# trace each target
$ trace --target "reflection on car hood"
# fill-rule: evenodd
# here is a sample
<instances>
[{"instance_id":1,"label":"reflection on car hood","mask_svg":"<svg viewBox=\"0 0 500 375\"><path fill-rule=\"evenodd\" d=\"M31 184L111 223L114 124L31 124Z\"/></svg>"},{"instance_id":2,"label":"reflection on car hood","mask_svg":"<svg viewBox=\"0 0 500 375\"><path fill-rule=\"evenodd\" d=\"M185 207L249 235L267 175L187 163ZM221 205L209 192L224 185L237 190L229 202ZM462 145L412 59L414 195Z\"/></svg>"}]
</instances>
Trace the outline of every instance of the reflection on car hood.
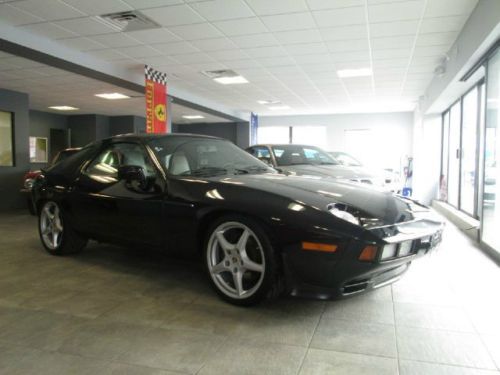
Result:
<instances>
[{"instance_id":1,"label":"reflection on car hood","mask_svg":"<svg viewBox=\"0 0 500 375\"><path fill-rule=\"evenodd\" d=\"M364 168L360 167L349 167L341 165L318 165L302 164L300 165L293 165L280 167L283 171L291 172L297 175L306 175L326 177L331 177L341 179L372 179L377 177Z\"/></svg>"},{"instance_id":2,"label":"reflection on car hood","mask_svg":"<svg viewBox=\"0 0 500 375\"><path fill-rule=\"evenodd\" d=\"M266 174L253 174L229 176L220 176L208 178L209 181L226 186L218 188L218 193L223 194L229 190L245 188L280 196L285 197L293 201L302 203L311 207L327 211L327 205L331 203L342 203L359 210L369 217L380 219L380 225L392 224L412 220L413 216L409 203L389 192L343 181L338 181L311 176L288 176L281 174L264 173ZM245 192L239 192L231 196L243 199L249 199ZM265 200L261 200L261 204L265 204ZM214 186L206 187L212 190Z\"/></svg>"}]
</instances>

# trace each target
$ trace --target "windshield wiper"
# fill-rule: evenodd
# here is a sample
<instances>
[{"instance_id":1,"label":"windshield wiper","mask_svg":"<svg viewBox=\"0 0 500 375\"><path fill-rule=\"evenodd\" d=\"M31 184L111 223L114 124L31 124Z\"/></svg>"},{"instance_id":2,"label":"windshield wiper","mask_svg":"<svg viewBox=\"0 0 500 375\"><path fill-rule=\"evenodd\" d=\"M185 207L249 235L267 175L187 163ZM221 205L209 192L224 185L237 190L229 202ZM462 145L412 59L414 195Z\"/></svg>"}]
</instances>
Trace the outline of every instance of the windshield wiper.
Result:
<instances>
[{"instance_id":1,"label":"windshield wiper","mask_svg":"<svg viewBox=\"0 0 500 375\"><path fill-rule=\"evenodd\" d=\"M203 168L194 169L196 170L187 171L181 174L183 176L191 175L192 176L209 176L221 174L227 174L227 169L219 167L201 167Z\"/></svg>"},{"instance_id":2,"label":"windshield wiper","mask_svg":"<svg viewBox=\"0 0 500 375\"><path fill-rule=\"evenodd\" d=\"M253 172L266 171L269 169L265 167L255 166L247 166L249 167L241 168L235 168L234 170L236 174L247 174Z\"/></svg>"}]
</instances>

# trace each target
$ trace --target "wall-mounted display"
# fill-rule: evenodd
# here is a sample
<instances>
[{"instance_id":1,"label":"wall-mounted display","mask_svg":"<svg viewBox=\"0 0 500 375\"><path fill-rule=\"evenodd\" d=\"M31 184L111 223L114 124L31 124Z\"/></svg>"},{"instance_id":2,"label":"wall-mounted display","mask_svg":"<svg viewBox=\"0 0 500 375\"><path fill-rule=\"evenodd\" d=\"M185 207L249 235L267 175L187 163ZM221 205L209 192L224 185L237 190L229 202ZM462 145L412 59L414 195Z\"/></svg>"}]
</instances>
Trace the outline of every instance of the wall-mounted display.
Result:
<instances>
[{"instance_id":1,"label":"wall-mounted display","mask_svg":"<svg viewBox=\"0 0 500 375\"><path fill-rule=\"evenodd\" d=\"M30 163L48 163L48 139L43 137L29 137L30 148L29 146L30 152Z\"/></svg>"},{"instance_id":2,"label":"wall-mounted display","mask_svg":"<svg viewBox=\"0 0 500 375\"><path fill-rule=\"evenodd\" d=\"M14 166L13 139L13 117L12 113L8 112L4 112L0 111L0 166Z\"/></svg>"}]
</instances>

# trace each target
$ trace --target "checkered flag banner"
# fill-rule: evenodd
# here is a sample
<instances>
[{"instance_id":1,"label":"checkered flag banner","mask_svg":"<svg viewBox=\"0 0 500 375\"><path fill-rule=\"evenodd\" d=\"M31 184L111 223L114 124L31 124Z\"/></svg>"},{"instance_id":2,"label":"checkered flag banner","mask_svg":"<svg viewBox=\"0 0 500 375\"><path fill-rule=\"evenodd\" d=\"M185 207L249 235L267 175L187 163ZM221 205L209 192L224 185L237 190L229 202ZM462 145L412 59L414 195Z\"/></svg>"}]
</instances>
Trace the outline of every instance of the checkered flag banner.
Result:
<instances>
[{"instance_id":1,"label":"checkered flag banner","mask_svg":"<svg viewBox=\"0 0 500 375\"><path fill-rule=\"evenodd\" d=\"M146 79L163 85L167 85L167 74L156 70L152 67L148 65L145 65L145 75Z\"/></svg>"}]
</instances>

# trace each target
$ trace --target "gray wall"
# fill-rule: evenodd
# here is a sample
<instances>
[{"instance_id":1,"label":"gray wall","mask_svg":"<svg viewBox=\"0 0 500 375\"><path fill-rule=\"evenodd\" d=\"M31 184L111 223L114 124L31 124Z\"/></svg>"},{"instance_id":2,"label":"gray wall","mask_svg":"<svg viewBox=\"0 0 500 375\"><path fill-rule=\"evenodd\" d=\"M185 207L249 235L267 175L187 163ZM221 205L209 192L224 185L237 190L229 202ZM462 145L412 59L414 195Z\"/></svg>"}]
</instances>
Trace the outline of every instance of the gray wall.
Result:
<instances>
[{"instance_id":1,"label":"gray wall","mask_svg":"<svg viewBox=\"0 0 500 375\"><path fill-rule=\"evenodd\" d=\"M58 129L67 130L68 126L68 116L44 112L40 111L30 110L29 113L30 120L29 121L29 135L32 137L44 137L49 140L48 145L49 150L49 155L53 155L50 149L50 129ZM31 163L31 169L37 169L45 167L49 163Z\"/></svg>"},{"instance_id":2,"label":"gray wall","mask_svg":"<svg viewBox=\"0 0 500 375\"><path fill-rule=\"evenodd\" d=\"M145 117L133 116L115 116L110 118L110 122L109 129L110 135L114 135L132 133L145 133L146 121Z\"/></svg>"},{"instance_id":3,"label":"gray wall","mask_svg":"<svg viewBox=\"0 0 500 375\"><path fill-rule=\"evenodd\" d=\"M174 133L183 133L200 134L214 136L227 139L237 144L237 123L198 123L196 124L173 124L172 129Z\"/></svg>"},{"instance_id":4,"label":"gray wall","mask_svg":"<svg viewBox=\"0 0 500 375\"><path fill-rule=\"evenodd\" d=\"M29 99L27 94L12 91L8 90L0 89L0 110L14 113L14 141L15 163L14 167L0 167L0 210L4 210L23 207L25 203L19 191L22 185L22 180L24 173L30 169L29 156Z\"/></svg>"},{"instance_id":5,"label":"gray wall","mask_svg":"<svg viewBox=\"0 0 500 375\"><path fill-rule=\"evenodd\" d=\"M76 115L68 117L68 128L71 129L71 145L74 147L82 147L96 140L105 138L110 136L110 117L99 115Z\"/></svg>"}]
</instances>

